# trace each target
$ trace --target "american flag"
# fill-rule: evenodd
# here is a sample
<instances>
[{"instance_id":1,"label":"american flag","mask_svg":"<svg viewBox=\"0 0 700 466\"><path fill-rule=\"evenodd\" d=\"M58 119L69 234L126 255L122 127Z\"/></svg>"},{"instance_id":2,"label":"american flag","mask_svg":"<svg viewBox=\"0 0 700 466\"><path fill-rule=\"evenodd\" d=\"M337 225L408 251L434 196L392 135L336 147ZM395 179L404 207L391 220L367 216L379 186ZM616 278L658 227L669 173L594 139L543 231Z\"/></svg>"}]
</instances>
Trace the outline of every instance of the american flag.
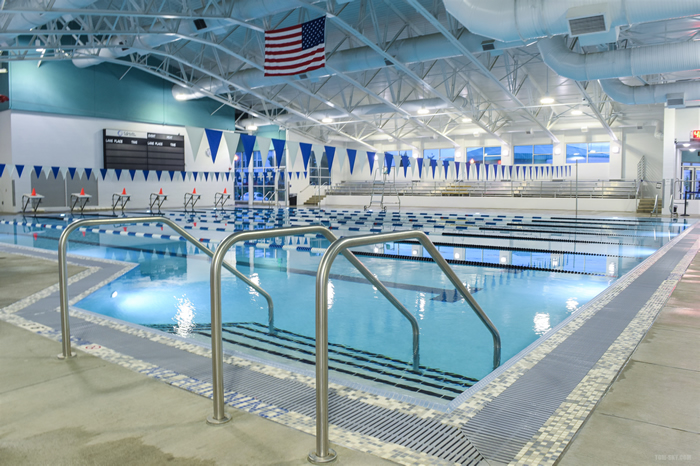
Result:
<instances>
[{"instance_id":1,"label":"american flag","mask_svg":"<svg viewBox=\"0 0 700 466\"><path fill-rule=\"evenodd\" d=\"M275 76L296 75L325 67L325 16L294 26L265 32L265 60L264 64L265 76Z\"/></svg>"}]
</instances>

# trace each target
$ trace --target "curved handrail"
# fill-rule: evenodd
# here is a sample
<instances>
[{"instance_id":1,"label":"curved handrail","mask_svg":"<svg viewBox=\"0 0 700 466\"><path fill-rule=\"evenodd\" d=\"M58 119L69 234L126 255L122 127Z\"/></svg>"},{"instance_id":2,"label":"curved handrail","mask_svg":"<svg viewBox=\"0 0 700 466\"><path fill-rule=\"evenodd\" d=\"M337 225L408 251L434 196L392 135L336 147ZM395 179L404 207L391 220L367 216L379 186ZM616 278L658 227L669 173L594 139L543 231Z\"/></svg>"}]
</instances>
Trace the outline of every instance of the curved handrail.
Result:
<instances>
[{"instance_id":1,"label":"curved handrail","mask_svg":"<svg viewBox=\"0 0 700 466\"><path fill-rule=\"evenodd\" d=\"M244 231L231 234L220 243L213 255L210 272L212 362L213 406L213 415L208 417L208 423L213 424L219 424L227 422L230 418L225 412L223 394L223 362L221 300L221 263L227 251L237 242L249 240L315 233L320 233L332 243L337 242L337 238L328 228L318 225ZM417 319L398 300L351 251L342 251L343 256L379 291L408 319L412 327L413 340L413 369L418 371L420 362L419 357L419 335L420 331Z\"/></svg>"},{"instance_id":2,"label":"curved handrail","mask_svg":"<svg viewBox=\"0 0 700 466\"><path fill-rule=\"evenodd\" d=\"M309 454L309 458L312 463L323 463L331 461L335 458L335 453L330 449L328 435L329 431L328 412L328 282L331 267L337 255L352 247L366 246L382 242L412 239L417 239L428 252L492 334L494 345L493 364L495 369L500 365L501 347L501 341L500 336L496 328L424 232L416 231L401 231L362 236L346 237L338 240L331 244L321 259L318 269L316 283L316 451Z\"/></svg>"},{"instance_id":3,"label":"curved handrail","mask_svg":"<svg viewBox=\"0 0 700 466\"><path fill-rule=\"evenodd\" d=\"M60 307L62 334L62 353L59 358L66 358L74 356L71 351L68 305L67 264L66 258L68 237L70 233L79 228L87 226L117 224L148 223L160 222L169 226L184 238L210 257L214 257L214 253L207 248L193 236L173 221L165 217L153 216L146 217L132 217L117 219L111 218L79 220L68 225L61 234L58 246L59 280ZM268 302L270 326L274 320L274 309L272 297L258 285L253 282L229 263L223 262L224 267L252 288L265 297Z\"/></svg>"}]
</instances>

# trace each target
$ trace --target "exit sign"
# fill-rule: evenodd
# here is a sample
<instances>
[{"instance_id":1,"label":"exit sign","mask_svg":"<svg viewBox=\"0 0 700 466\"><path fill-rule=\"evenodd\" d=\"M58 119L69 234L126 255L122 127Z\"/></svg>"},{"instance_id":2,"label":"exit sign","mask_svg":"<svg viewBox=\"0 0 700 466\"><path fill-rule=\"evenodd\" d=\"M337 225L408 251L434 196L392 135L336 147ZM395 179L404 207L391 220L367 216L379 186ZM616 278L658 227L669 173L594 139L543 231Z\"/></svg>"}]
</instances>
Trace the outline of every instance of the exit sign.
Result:
<instances>
[{"instance_id":1,"label":"exit sign","mask_svg":"<svg viewBox=\"0 0 700 466\"><path fill-rule=\"evenodd\" d=\"M692 131L691 132L691 139L700 139L700 130L694 130Z\"/></svg>"}]
</instances>

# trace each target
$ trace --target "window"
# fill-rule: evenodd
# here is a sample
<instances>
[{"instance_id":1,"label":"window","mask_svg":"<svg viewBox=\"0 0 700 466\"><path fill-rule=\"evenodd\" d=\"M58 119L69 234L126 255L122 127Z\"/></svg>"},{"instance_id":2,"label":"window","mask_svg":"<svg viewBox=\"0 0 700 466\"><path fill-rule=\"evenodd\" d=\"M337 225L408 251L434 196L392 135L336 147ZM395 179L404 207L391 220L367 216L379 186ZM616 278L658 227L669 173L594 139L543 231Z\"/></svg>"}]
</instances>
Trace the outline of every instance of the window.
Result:
<instances>
[{"instance_id":1,"label":"window","mask_svg":"<svg viewBox=\"0 0 700 466\"><path fill-rule=\"evenodd\" d=\"M316 160L317 154L312 151L309 163L310 164L309 177L309 184L314 186L321 185L331 185L331 179L328 167L328 163L325 151L321 153L321 161L320 165L317 165Z\"/></svg>"},{"instance_id":2,"label":"window","mask_svg":"<svg viewBox=\"0 0 700 466\"><path fill-rule=\"evenodd\" d=\"M498 164L501 160L501 149L500 145L495 147L484 147L484 163L493 164Z\"/></svg>"},{"instance_id":3,"label":"window","mask_svg":"<svg viewBox=\"0 0 700 466\"><path fill-rule=\"evenodd\" d=\"M580 163L609 163L609 159L610 143L583 143L579 144L567 144L566 163L576 163L577 161Z\"/></svg>"},{"instance_id":4,"label":"window","mask_svg":"<svg viewBox=\"0 0 700 466\"><path fill-rule=\"evenodd\" d=\"M454 161L455 152L455 148L447 148L445 149L440 149L440 159L443 160Z\"/></svg>"},{"instance_id":5,"label":"window","mask_svg":"<svg viewBox=\"0 0 700 466\"><path fill-rule=\"evenodd\" d=\"M514 164L553 164L553 145L549 145L538 145L516 146L514 148Z\"/></svg>"},{"instance_id":6,"label":"window","mask_svg":"<svg viewBox=\"0 0 700 466\"><path fill-rule=\"evenodd\" d=\"M484 147L479 147L477 148L467 148L467 162L471 163L472 159L476 163L483 163L484 159Z\"/></svg>"},{"instance_id":7,"label":"window","mask_svg":"<svg viewBox=\"0 0 700 466\"><path fill-rule=\"evenodd\" d=\"M439 149L425 149L423 152L423 157L427 159L435 159L435 160L439 159L439 155L440 151Z\"/></svg>"}]
</instances>

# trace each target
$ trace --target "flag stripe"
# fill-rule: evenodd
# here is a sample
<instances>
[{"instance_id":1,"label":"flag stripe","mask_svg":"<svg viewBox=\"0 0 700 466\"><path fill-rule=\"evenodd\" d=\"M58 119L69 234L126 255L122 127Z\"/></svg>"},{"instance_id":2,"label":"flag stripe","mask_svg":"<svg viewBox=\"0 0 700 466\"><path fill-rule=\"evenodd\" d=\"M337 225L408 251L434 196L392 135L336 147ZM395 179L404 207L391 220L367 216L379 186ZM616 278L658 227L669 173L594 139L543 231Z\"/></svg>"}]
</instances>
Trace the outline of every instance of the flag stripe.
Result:
<instances>
[{"instance_id":1,"label":"flag stripe","mask_svg":"<svg viewBox=\"0 0 700 466\"><path fill-rule=\"evenodd\" d=\"M265 72L265 76L290 76L298 74L304 72L302 73L313 71L325 67L325 61L318 65L310 67L305 68L300 71L277 71Z\"/></svg>"},{"instance_id":2,"label":"flag stripe","mask_svg":"<svg viewBox=\"0 0 700 466\"><path fill-rule=\"evenodd\" d=\"M297 63L289 63L285 65L269 66L266 69L266 71L283 70L290 70L305 66L310 63L317 63L325 60L325 57L322 53L315 57L311 60L305 59Z\"/></svg>"}]
</instances>

